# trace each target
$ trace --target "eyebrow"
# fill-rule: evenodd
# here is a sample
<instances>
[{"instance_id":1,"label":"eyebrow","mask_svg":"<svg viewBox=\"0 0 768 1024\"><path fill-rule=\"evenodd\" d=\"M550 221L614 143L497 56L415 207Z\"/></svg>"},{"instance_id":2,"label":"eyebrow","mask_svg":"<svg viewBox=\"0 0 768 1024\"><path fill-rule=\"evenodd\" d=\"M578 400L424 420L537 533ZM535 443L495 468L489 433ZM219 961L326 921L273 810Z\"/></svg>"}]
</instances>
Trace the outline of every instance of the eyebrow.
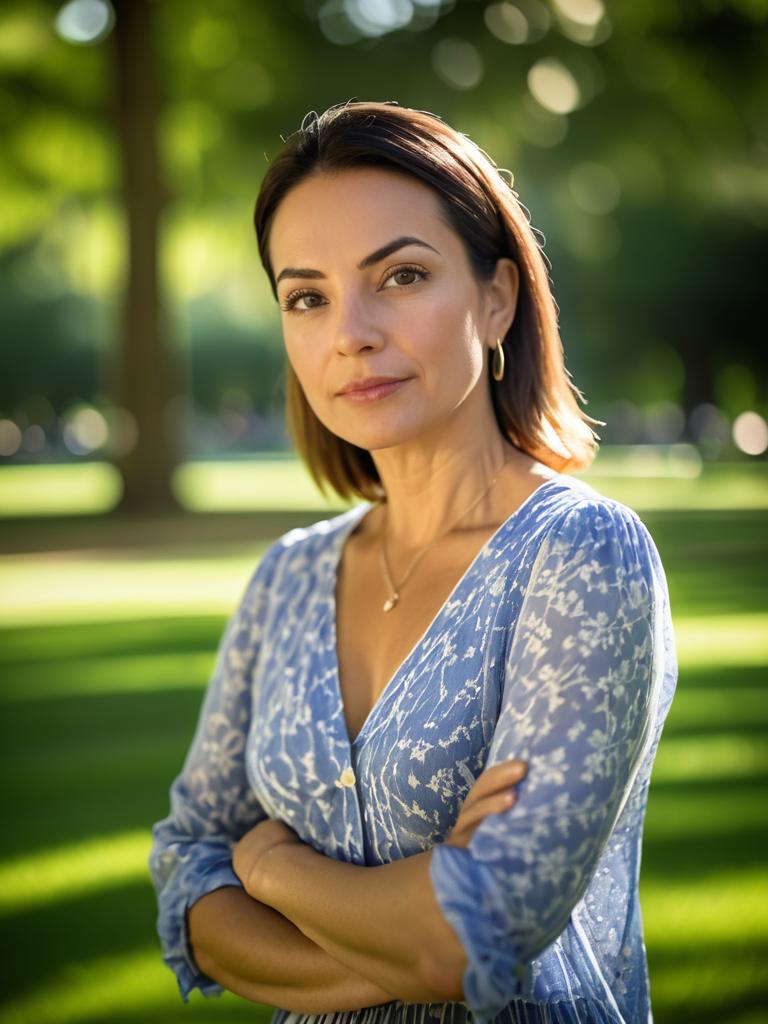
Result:
<instances>
[{"instance_id":1,"label":"eyebrow","mask_svg":"<svg viewBox=\"0 0 768 1024\"><path fill-rule=\"evenodd\" d=\"M440 255L437 249L415 236L402 236L386 244L361 260L357 265L358 270L364 270L382 260L396 251L406 246L412 245L427 248ZM324 279L326 275L316 269L285 267L276 278L276 285L285 278Z\"/></svg>"}]
</instances>

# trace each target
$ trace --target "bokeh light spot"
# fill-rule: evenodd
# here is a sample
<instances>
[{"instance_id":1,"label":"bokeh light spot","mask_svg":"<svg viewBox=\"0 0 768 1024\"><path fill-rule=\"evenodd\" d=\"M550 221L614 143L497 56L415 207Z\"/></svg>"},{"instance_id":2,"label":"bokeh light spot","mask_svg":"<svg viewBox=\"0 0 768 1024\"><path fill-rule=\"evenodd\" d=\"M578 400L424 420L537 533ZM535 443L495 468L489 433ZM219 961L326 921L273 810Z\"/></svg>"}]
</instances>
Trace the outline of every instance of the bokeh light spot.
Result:
<instances>
[{"instance_id":1,"label":"bokeh light spot","mask_svg":"<svg viewBox=\"0 0 768 1024\"><path fill-rule=\"evenodd\" d=\"M515 45L525 43L528 39L530 30L528 21L522 11L514 4L505 0L505 2L491 4L485 9L484 16L485 23L489 31L497 38L506 43Z\"/></svg>"},{"instance_id":2,"label":"bokeh light spot","mask_svg":"<svg viewBox=\"0 0 768 1024\"><path fill-rule=\"evenodd\" d=\"M72 0L62 7L57 14L54 23L55 30L60 37L68 42L83 45L92 45L101 41L109 34L115 19L113 8L106 0Z\"/></svg>"},{"instance_id":3,"label":"bokeh light spot","mask_svg":"<svg viewBox=\"0 0 768 1024\"><path fill-rule=\"evenodd\" d=\"M71 453L77 455L86 455L104 446L109 438L107 423L103 415L97 409L90 407L82 406L74 410L69 411L65 418L64 427L62 433L64 444Z\"/></svg>"},{"instance_id":4,"label":"bokeh light spot","mask_svg":"<svg viewBox=\"0 0 768 1024\"><path fill-rule=\"evenodd\" d=\"M527 78L528 87L532 96L544 108L557 114L568 114L580 104L581 96L578 84L569 69L557 58L542 58L530 68Z\"/></svg>"},{"instance_id":5,"label":"bokeh light spot","mask_svg":"<svg viewBox=\"0 0 768 1024\"><path fill-rule=\"evenodd\" d=\"M414 10L410 0L344 0L344 10L349 21L365 36L376 37L407 26L413 17Z\"/></svg>"},{"instance_id":6,"label":"bokeh light spot","mask_svg":"<svg viewBox=\"0 0 768 1024\"><path fill-rule=\"evenodd\" d=\"M19 450L22 440L22 432L18 425L13 421L8 419L0 419L0 456L12 456Z\"/></svg>"},{"instance_id":7,"label":"bokeh light spot","mask_svg":"<svg viewBox=\"0 0 768 1024\"><path fill-rule=\"evenodd\" d=\"M596 26L606 12L602 0L553 0L554 5L559 12L572 21L585 26Z\"/></svg>"},{"instance_id":8,"label":"bokeh light spot","mask_svg":"<svg viewBox=\"0 0 768 1024\"><path fill-rule=\"evenodd\" d=\"M763 417L757 412L748 410L736 417L732 427L732 437L735 445L746 454L755 456L764 454L768 448L768 425Z\"/></svg>"},{"instance_id":9,"label":"bokeh light spot","mask_svg":"<svg viewBox=\"0 0 768 1024\"><path fill-rule=\"evenodd\" d=\"M437 43L432 52L432 61L434 69L447 84L457 89L466 90L476 87L483 77L484 68L481 55L475 46L463 40L451 38L446 38Z\"/></svg>"}]
</instances>

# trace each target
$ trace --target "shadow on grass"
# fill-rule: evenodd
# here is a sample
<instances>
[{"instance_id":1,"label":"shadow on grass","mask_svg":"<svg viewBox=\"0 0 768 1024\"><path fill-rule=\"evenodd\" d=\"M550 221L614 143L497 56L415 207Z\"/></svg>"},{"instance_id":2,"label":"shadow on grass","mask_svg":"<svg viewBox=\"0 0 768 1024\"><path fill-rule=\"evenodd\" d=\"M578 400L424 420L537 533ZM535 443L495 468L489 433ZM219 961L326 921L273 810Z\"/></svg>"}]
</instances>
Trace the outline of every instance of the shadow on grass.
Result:
<instances>
[{"instance_id":1,"label":"shadow on grass","mask_svg":"<svg viewBox=\"0 0 768 1024\"><path fill-rule=\"evenodd\" d=\"M25 664L38 665L55 662L54 668L60 672L62 660L88 659L108 655L119 657L137 651L144 653L166 653L213 650L217 644L226 623L226 616L201 615L90 622L79 624L26 626L6 628L0 633L0 668L4 672Z\"/></svg>"},{"instance_id":2,"label":"shadow on grass","mask_svg":"<svg viewBox=\"0 0 768 1024\"><path fill-rule=\"evenodd\" d=\"M763 966L768 960L768 943L764 939L746 940L739 943L697 945L696 949L675 951L648 948L648 956L654 1024L698 1024L705 1021L709 1024L733 1024L748 1019L753 1022L768 1020L768 977Z\"/></svg>"}]
</instances>

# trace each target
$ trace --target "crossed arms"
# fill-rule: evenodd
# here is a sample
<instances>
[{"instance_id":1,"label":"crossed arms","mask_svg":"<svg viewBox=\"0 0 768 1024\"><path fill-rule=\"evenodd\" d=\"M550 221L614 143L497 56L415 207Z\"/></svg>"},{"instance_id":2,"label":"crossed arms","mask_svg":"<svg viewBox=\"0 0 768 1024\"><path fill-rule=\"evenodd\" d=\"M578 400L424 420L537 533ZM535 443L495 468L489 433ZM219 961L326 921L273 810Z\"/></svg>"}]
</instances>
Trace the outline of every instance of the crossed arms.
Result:
<instances>
[{"instance_id":1,"label":"crossed arms","mask_svg":"<svg viewBox=\"0 0 768 1024\"><path fill-rule=\"evenodd\" d=\"M432 850L376 867L363 867L328 858L301 842L295 832L280 822L265 820L246 833L233 849L233 865L245 891L229 888L217 890L200 899L188 912L189 932L198 966L210 977L245 998L313 1013L375 1005L397 999L407 1002L463 1001L461 979L468 958L435 898L429 872ZM483 818L513 805L517 795L509 788L526 774L526 766L512 759L483 772L464 800L461 812L446 842L465 847Z\"/></svg>"},{"instance_id":2,"label":"crossed arms","mask_svg":"<svg viewBox=\"0 0 768 1024\"><path fill-rule=\"evenodd\" d=\"M462 973L463 948L436 905L428 875L430 851L377 867L363 867L331 859L298 842L281 844L264 857L264 870L249 883L250 893L229 886L203 896L188 912L190 939L199 969L226 988L253 1001L309 1013L321 1013L381 1004L394 1000L417 1002L462 1000L462 993L455 990L455 978Z\"/></svg>"}]
</instances>

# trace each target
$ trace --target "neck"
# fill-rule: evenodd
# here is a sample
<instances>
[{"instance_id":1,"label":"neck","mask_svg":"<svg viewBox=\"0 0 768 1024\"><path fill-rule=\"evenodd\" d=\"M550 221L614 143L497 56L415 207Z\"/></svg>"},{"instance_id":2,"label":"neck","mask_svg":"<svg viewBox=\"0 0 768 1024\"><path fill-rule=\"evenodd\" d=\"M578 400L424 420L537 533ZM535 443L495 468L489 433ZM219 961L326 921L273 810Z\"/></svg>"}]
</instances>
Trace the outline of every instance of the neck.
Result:
<instances>
[{"instance_id":1,"label":"neck","mask_svg":"<svg viewBox=\"0 0 768 1024\"><path fill-rule=\"evenodd\" d=\"M528 458L502 438L494 422L491 430L458 430L452 438L443 431L438 442L431 444L424 440L372 452L387 497L386 533L389 543L400 550L415 550L442 536L487 488L509 459L521 463ZM494 498L494 487L457 523L463 529L487 522Z\"/></svg>"}]
</instances>

